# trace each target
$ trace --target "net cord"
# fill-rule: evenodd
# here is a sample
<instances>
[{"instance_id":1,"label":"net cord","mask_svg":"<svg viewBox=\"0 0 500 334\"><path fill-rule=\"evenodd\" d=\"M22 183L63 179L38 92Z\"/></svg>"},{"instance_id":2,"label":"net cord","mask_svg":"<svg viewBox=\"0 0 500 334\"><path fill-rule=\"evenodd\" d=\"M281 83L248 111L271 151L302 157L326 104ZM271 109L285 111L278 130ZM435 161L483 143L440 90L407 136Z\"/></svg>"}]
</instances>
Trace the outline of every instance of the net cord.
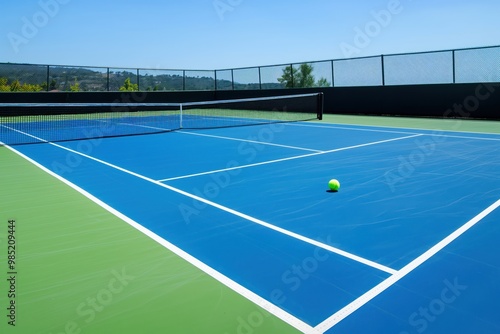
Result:
<instances>
[{"instance_id":1,"label":"net cord","mask_svg":"<svg viewBox=\"0 0 500 334\"><path fill-rule=\"evenodd\" d=\"M0 107L4 108L7 107L32 107L36 108L67 107L87 107L91 106L100 107L122 107L126 106L133 107L148 107L152 106L157 107L183 107L198 106L235 103L242 102L246 102L263 101L283 99L290 99L304 97L310 97L319 95L322 93L310 93L306 94L285 95L265 97L222 100L178 103L0 103Z\"/></svg>"}]
</instances>

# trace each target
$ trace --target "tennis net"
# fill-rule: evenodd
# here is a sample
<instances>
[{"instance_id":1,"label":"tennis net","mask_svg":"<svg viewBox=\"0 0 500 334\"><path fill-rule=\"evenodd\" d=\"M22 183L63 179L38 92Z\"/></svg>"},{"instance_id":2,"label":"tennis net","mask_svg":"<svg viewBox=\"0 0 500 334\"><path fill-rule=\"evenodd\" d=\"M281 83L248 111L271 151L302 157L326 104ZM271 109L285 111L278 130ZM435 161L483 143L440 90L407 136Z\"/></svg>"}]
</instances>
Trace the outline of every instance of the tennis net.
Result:
<instances>
[{"instance_id":1,"label":"tennis net","mask_svg":"<svg viewBox=\"0 0 500 334\"><path fill-rule=\"evenodd\" d=\"M175 103L70 103L38 104L34 103L8 104L0 104L0 143L11 145L91 139L167 132L182 129L204 129L253 125L281 122L305 121L322 119L323 107L323 98L321 93L229 100L222 100L199 102Z\"/></svg>"}]
</instances>

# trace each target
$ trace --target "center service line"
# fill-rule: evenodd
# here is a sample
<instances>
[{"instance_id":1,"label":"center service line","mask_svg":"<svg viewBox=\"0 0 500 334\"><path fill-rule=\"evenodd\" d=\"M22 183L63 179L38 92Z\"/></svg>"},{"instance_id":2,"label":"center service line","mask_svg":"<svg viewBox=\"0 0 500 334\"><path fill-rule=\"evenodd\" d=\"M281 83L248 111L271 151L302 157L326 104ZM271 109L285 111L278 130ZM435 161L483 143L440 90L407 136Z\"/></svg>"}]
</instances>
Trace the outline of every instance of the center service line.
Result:
<instances>
[{"instance_id":1,"label":"center service line","mask_svg":"<svg viewBox=\"0 0 500 334\"><path fill-rule=\"evenodd\" d=\"M158 182L166 182L175 180L188 178L198 176L207 175L216 173L230 171L240 169L253 167L270 164L286 161L305 158L313 156L327 154L346 150L369 146L376 145L389 142L402 140L416 137L425 136L422 134L415 134L408 136L395 138L362 144L351 146L334 149L326 151L321 151L302 155L279 159L244 165L215 170L193 174L180 176L158 180Z\"/></svg>"}]
</instances>

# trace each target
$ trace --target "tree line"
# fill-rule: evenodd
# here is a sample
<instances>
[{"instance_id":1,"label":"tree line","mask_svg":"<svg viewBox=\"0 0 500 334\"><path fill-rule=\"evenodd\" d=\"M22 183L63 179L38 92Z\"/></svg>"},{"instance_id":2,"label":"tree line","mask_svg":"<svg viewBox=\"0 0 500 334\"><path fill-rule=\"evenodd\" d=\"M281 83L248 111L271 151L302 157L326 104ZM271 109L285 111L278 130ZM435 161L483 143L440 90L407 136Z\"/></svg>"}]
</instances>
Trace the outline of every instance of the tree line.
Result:
<instances>
[{"instance_id":1,"label":"tree line","mask_svg":"<svg viewBox=\"0 0 500 334\"><path fill-rule=\"evenodd\" d=\"M34 92L49 91L53 91L57 90L58 85L56 80L53 79L48 86L46 82L39 84L35 84L21 83L18 79L10 81L8 78L0 77L0 92ZM119 91L138 91L138 84L131 84L130 78L127 78L119 89ZM75 79L74 83L69 85L69 91L73 92L77 92L81 91L80 83Z\"/></svg>"},{"instance_id":2,"label":"tree line","mask_svg":"<svg viewBox=\"0 0 500 334\"><path fill-rule=\"evenodd\" d=\"M313 74L314 70L312 65L305 63L297 67L291 65L283 68L281 77L277 78L277 84L262 83L262 88L266 89L279 88L300 88L323 87L329 87L330 83L326 78L322 77L317 80ZM87 79L79 80L75 76L72 84L66 76L64 83L60 84L53 78L49 83L45 82L38 84L21 83L18 79L10 80L5 77L0 77L0 92L27 92L58 91L60 85L64 86L62 90L66 91L77 92L85 90L89 90L89 83ZM186 89L210 89L214 87L214 81L210 78L193 78L187 77L185 80ZM115 84L119 91L139 91L139 84L133 83L130 77L126 77L120 87ZM151 82L153 79L146 77L141 82L145 81L148 85L145 91L150 91L169 90L159 82ZM234 89L259 89L259 83L246 85L234 83ZM231 89L231 82L225 83L219 79L217 86L227 89ZM203 87L196 84L196 80L203 80ZM180 83L182 86L182 77L179 77ZM211 80L212 84L206 81ZM144 90L142 86L140 90Z\"/></svg>"}]
</instances>

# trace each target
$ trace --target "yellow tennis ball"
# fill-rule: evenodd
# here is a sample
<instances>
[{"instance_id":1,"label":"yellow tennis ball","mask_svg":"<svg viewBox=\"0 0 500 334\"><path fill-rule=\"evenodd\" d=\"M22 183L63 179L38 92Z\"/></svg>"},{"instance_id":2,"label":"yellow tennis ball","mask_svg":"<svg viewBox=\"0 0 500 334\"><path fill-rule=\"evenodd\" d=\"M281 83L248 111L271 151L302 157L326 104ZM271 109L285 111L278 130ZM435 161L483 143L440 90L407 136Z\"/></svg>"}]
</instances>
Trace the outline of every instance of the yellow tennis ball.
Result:
<instances>
[{"instance_id":1,"label":"yellow tennis ball","mask_svg":"<svg viewBox=\"0 0 500 334\"><path fill-rule=\"evenodd\" d=\"M338 191L340 187L340 182L336 179L331 179L328 184L328 185L330 189L330 190L334 191Z\"/></svg>"}]
</instances>

